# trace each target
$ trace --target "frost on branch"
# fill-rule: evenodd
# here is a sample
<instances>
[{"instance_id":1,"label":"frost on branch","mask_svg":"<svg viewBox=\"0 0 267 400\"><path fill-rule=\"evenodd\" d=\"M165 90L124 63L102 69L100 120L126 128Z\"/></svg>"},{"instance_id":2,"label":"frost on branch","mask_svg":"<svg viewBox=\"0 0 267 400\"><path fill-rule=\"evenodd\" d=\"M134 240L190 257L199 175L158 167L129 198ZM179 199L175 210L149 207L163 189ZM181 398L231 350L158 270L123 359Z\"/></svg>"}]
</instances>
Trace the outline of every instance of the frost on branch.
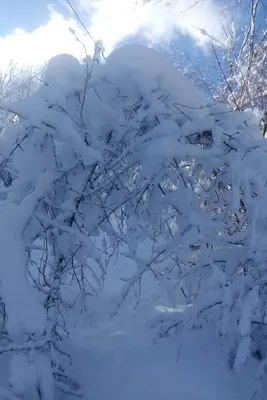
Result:
<instances>
[{"instance_id":1,"label":"frost on branch","mask_svg":"<svg viewBox=\"0 0 267 400\"><path fill-rule=\"evenodd\" d=\"M174 301L182 296L185 305L178 321L174 315L162 322L162 336L179 327L194 328L213 318L220 323L219 332L234 350L239 365L246 361L256 322L262 327L264 322L266 256L265 252L266 144L255 127L255 121L247 119L247 113L234 113L223 106L209 102L156 51L135 44L115 50L103 65L90 59L85 66L69 55L58 56L49 62L44 85L24 103L0 104L1 108L19 115L19 125L5 128L0 137L1 194L0 223L3 239L0 244L1 258L0 268L2 329L0 353L12 353L11 370L16 372L10 380L10 395L25 395L31 382L40 399L51 400L58 389L69 395L81 395L79 385L66 369L68 355L61 345L62 339L68 336L68 317L76 303L86 310L86 297L97 295L103 286L108 265L124 245L127 250L122 254L135 262L136 270L133 276L124 278L125 285L117 311L124 299L132 290L140 295L142 276L149 272L164 286L167 280ZM19 377L23 364L28 371L35 371L35 380L26 380L27 388L21 384ZM142 242L149 243L145 256L139 249ZM248 293L258 293L258 306ZM69 287L74 295L70 302ZM102 53L96 49L95 57Z\"/></svg>"}]
</instances>

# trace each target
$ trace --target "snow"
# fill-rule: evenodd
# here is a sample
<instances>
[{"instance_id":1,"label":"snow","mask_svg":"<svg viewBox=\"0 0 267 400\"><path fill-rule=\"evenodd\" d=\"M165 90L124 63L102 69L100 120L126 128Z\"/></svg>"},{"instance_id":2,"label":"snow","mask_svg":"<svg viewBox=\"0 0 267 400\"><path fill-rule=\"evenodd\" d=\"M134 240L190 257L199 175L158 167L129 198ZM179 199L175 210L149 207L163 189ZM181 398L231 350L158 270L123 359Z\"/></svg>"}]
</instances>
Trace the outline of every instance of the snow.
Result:
<instances>
[{"instance_id":1,"label":"snow","mask_svg":"<svg viewBox=\"0 0 267 400\"><path fill-rule=\"evenodd\" d=\"M249 336L244 336L241 340L239 344L235 360L234 367L234 371L238 372L240 369L246 362L250 354L251 341L251 337Z\"/></svg>"},{"instance_id":2,"label":"snow","mask_svg":"<svg viewBox=\"0 0 267 400\"><path fill-rule=\"evenodd\" d=\"M22 395L29 390L32 386L34 386L37 380L36 377L36 372L33 364L29 362L28 358L25 354L21 353L16 353L12 355L10 365L10 384L12 387L14 392L18 395Z\"/></svg>"},{"instance_id":3,"label":"snow","mask_svg":"<svg viewBox=\"0 0 267 400\"><path fill-rule=\"evenodd\" d=\"M55 392L54 387L54 380L52 372L49 358L45 355L39 352L35 352L34 356L34 367L36 371L36 375L37 385L38 385L42 400L50 400L54 399Z\"/></svg>"},{"instance_id":4,"label":"snow","mask_svg":"<svg viewBox=\"0 0 267 400\"><path fill-rule=\"evenodd\" d=\"M253 289L248 292L245 299L243 308L242 313L239 324L239 330L241 335L244 336L248 336L250 333L251 322L253 314L254 311L257 305L258 305L259 299L258 295L259 291L258 287L254 287Z\"/></svg>"},{"instance_id":5,"label":"snow","mask_svg":"<svg viewBox=\"0 0 267 400\"><path fill-rule=\"evenodd\" d=\"M60 94L67 89L70 88L70 84L76 88L82 85L82 68L78 60L74 57L68 54L59 54L49 60L45 71L44 80L49 86L54 88L54 92L59 91Z\"/></svg>"},{"instance_id":6,"label":"snow","mask_svg":"<svg viewBox=\"0 0 267 400\"><path fill-rule=\"evenodd\" d=\"M111 78L116 70L119 70L123 78L130 74L136 82L141 81L144 86L145 91L151 91L156 89L166 95L170 95L170 100L174 103L182 103L180 109L190 117L193 115L197 118L208 114L207 109L203 108L206 104L206 100L203 94L174 67L162 54L151 48L147 48L141 45L133 44L128 44L114 50L107 58L106 68L112 73ZM180 115L182 114L178 111Z\"/></svg>"},{"instance_id":7,"label":"snow","mask_svg":"<svg viewBox=\"0 0 267 400\"><path fill-rule=\"evenodd\" d=\"M81 328L80 323L72 333L72 343L73 365L82 382L86 400L127 399L131 400L144 399L160 400L164 398L175 400L179 398L191 400L242 400L249 399L249 393L253 384L252 371L253 362L236 374L229 369L224 353L216 336L209 329L190 331L185 334L156 340L157 334L152 322L155 317L159 318L161 313L173 313L172 309L167 306L169 300L153 279L146 279L143 288L143 296L137 309L133 310L132 299L125 305L117 317L109 318L120 291L120 287L116 278L132 267L124 264L122 259L119 259L114 269L107 278L107 286L99 301L94 301L89 308L95 318L91 318L87 328L86 321ZM116 286L112 285L115 280ZM178 311L183 312L182 308Z\"/></svg>"},{"instance_id":8,"label":"snow","mask_svg":"<svg viewBox=\"0 0 267 400\"><path fill-rule=\"evenodd\" d=\"M0 280L2 332L0 354L9 356L12 387L10 393L34 400L38 391L43 400L63 399L84 394L89 399L171 399L208 400L215 399L250 400L256 372L264 364L254 360L265 344L266 274L266 195L267 167L265 143L259 139L254 120L247 121L248 113L232 113L223 106L212 104L161 55L154 50L136 45L127 45L115 50L103 65L90 59L85 66L69 55L59 55L49 62L45 78L48 82L25 102L13 104L0 103L1 108L18 113L18 123L13 127L4 128L0 137L1 164L0 239ZM98 62L103 48L99 41L95 54ZM73 362L73 368L68 367L69 353Z\"/></svg>"},{"instance_id":9,"label":"snow","mask_svg":"<svg viewBox=\"0 0 267 400\"><path fill-rule=\"evenodd\" d=\"M54 397L54 386L53 377L51 371L50 362L45 355L35 351L33 354L28 355L21 353L14 353L11 358L10 367L10 376L9 383L11 386L14 393L19 396L26 395L28 399L32 399L36 398L37 394L33 387L37 386L43 400L52 400Z\"/></svg>"},{"instance_id":10,"label":"snow","mask_svg":"<svg viewBox=\"0 0 267 400\"><path fill-rule=\"evenodd\" d=\"M23 221L26 216L23 212L23 208L17 205L11 205L0 209L0 216L1 220L0 231L0 252L1 256L0 265L0 275L1 293L6 306L8 316L7 327L10 334L20 340L24 333L30 333L39 332L40 334L44 331L46 318L45 319L44 311L34 290L31 286L26 277L25 264L25 251L21 236L22 234Z\"/></svg>"}]
</instances>

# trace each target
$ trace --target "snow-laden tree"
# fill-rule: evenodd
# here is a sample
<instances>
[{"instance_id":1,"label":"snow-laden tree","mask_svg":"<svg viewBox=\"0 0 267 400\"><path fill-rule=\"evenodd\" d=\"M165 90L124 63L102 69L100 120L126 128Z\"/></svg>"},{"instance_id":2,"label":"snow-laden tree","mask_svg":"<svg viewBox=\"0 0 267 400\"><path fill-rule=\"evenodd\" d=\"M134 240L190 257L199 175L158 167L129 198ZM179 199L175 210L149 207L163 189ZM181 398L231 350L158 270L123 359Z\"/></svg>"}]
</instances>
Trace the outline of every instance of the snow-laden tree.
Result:
<instances>
[{"instance_id":1,"label":"snow-laden tree","mask_svg":"<svg viewBox=\"0 0 267 400\"><path fill-rule=\"evenodd\" d=\"M103 64L97 62L103 46L97 41L94 57L86 65L69 55L55 56L48 64L43 86L33 95L22 103L0 104L1 108L16 113L19 124L5 128L0 137L1 167L0 239L1 353L9 357L11 374L9 385L1 389L8 400L18 398L52 400L59 389L68 395L82 396L82 390L66 368L68 325L68 317L74 303L86 308L86 298L95 295L103 285L109 261L121 251L121 245L126 250L120 255L135 261L136 267L135 276L124 276L125 286L116 312L131 289L140 297L144 273L152 274L159 283L168 288L174 309L183 297L183 313L173 313L161 322L160 336L176 330L202 326L207 319L213 319L231 354L232 365L237 370L251 354L251 341L257 346L264 334L266 299L266 252L265 248L266 216L265 206L267 174L265 145L252 114L232 111L221 105L209 101L161 55L154 50L135 45L128 45L114 51ZM147 242L147 256L140 254L140 244ZM261 371L266 366L265 356L262 352Z\"/></svg>"},{"instance_id":2,"label":"snow-laden tree","mask_svg":"<svg viewBox=\"0 0 267 400\"><path fill-rule=\"evenodd\" d=\"M227 39L224 45L220 50L221 55L223 59L221 69L222 84L220 90L221 99L227 100L230 105L235 109L243 110L248 108L253 109L266 110L266 74L267 68L266 59L267 37L266 27L262 20L266 17L266 6L259 0L248 0L242 4L236 4L231 10L232 17L233 22L228 30Z\"/></svg>"},{"instance_id":3,"label":"snow-laden tree","mask_svg":"<svg viewBox=\"0 0 267 400\"><path fill-rule=\"evenodd\" d=\"M258 0L244 0L240 1L224 0L217 0L221 10L218 22L224 33L220 39L211 35L209 28L203 29L195 27L207 40L208 57L203 58L180 45L176 40L162 44L161 49L179 70L184 71L190 79L210 97L217 101L225 104L235 110L242 111L248 109L253 110L261 125L263 136L267 133L267 111L266 107L267 91L267 66L266 55L267 43L266 16L267 8L264 1ZM189 12L197 7L201 8L207 0L192 1L184 12ZM169 3L174 6L176 2L170 1Z\"/></svg>"},{"instance_id":4,"label":"snow-laden tree","mask_svg":"<svg viewBox=\"0 0 267 400\"><path fill-rule=\"evenodd\" d=\"M1 99L8 102L21 101L29 96L35 92L38 88L40 81L40 77L41 73L36 71L32 68L18 66L12 59L7 66L2 66L0 69L0 95ZM0 110L0 131L2 127L8 123L14 122L14 115L4 110Z\"/></svg>"}]
</instances>

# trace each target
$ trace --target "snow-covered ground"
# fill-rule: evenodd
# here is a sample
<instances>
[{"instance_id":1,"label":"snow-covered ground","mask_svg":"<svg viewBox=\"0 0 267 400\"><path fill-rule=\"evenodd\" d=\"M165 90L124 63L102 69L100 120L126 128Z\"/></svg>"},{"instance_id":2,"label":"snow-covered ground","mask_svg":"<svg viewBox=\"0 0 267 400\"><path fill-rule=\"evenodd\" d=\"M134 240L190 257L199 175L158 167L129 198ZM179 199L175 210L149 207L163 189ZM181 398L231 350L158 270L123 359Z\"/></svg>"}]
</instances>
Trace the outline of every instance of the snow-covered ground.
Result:
<instances>
[{"instance_id":1,"label":"snow-covered ground","mask_svg":"<svg viewBox=\"0 0 267 400\"><path fill-rule=\"evenodd\" d=\"M250 400L253 386L253 360L246 366L237 375L230 370L220 341L210 329L190 331L181 337L178 335L156 340L158 328L153 322L160 312L171 312L170 304L164 293L152 279L147 278L143 283L142 296L138 306L134 311L132 299L128 298L118 315L111 317L120 293L120 286L116 277L126 275L127 266L121 261L111 272L107 278L106 287L102 294L101 299L91 301L88 314L84 315L72 333L71 350L73 361L73 368L82 383L85 396L85 400L187 400Z\"/></svg>"}]
</instances>

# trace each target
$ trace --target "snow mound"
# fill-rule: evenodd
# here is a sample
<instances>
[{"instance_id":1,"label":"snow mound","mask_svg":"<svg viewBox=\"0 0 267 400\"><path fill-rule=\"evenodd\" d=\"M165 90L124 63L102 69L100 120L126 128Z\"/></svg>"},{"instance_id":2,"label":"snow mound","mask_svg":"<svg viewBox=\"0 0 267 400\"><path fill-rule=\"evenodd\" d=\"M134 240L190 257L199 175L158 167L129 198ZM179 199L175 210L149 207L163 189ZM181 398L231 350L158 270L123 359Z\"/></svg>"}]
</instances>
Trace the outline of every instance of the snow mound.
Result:
<instances>
[{"instance_id":1,"label":"snow mound","mask_svg":"<svg viewBox=\"0 0 267 400\"><path fill-rule=\"evenodd\" d=\"M55 56L49 60L46 70L45 79L49 81L49 77L58 77L61 75L71 75L72 73L76 73L80 66L80 64L78 60L73 56L69 54L61 54Z\"/></svg>"},{"instance_id":2,"label":"snow mound","mask_svg":"<svg viewBox=\"0 0 267 400\"><path fill-rule=\"evenodd\" d=\"M136 78L137 82L141 80L143 85L151 85L150 89L164 92L166 95L170 94L170 97L175 104L175 102L182 103L181 108L185 108L188 115L198 117L207 115L207 109L197 109L204 107L207 102L203 94L184 76L160 53L157 50L136 44L127 44L116 49L111 53L107 59L106 66L110 69L115 69L118 71L124 71L125 75L129 74ZM190 107L196 108L193 111Z\"/></svg>"},{"instance_id":3,"label":"snow mound","mask_svg":"<svg viewBox=\"0 0 267 400\"><path fill-rule=\"evenodd\" d=\"M69 54L59 54L49 60L44 77L44 81L50 86L56 85L57 86L68 87L72 86L75 81L79 80L81 72L81 66L78 60L73 56Z\"/></svg>"}]
</instances>

